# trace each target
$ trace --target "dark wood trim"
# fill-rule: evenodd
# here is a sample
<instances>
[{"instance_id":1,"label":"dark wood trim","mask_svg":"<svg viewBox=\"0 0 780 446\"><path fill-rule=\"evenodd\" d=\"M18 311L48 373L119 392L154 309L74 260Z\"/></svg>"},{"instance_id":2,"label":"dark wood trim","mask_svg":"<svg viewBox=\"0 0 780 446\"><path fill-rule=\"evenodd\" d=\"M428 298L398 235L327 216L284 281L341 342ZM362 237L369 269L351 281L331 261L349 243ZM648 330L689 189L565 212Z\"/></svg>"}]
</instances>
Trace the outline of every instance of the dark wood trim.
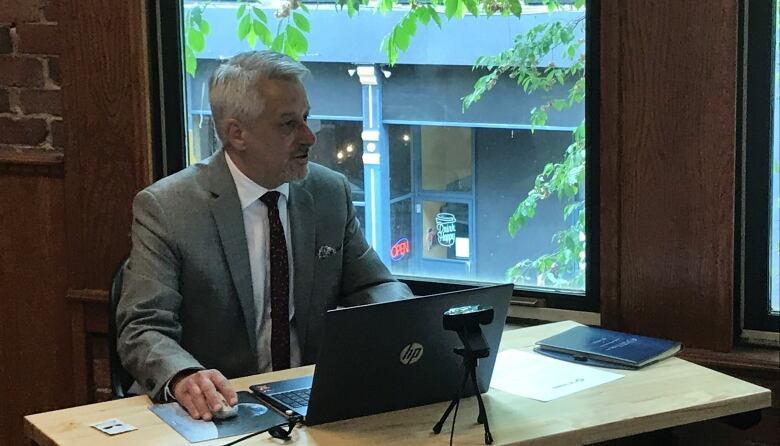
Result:
<instances>
[{"instance_id":1,"label":"dark wood trim","mask_svg":"<svg viewBox=\"0 0 780 446\"><path fill-rule=\"evenodd\" d=\"M68 317L69 311L63 296L67 288L65 261L66 234L63 226L64 210L64 183L63 178L48 174L50 166L6 165L0 166L0 282L0 391L2 398L0 413L0 445L24 445L22 417L29 414L68 407L75 403L71 394L73 360L69 339L70 327Z\"/></svg>"},{"instance_id":2,"label":"dark wood trim","mask_svg":"<svg viewBox=\"0 0 780 446\"><path fill-rule=\"evenodd\" d=\"M73 364L73 383L72 390L74 402L78 405L87 404L89 401L88 376L89 370L88 366L90 359L87 353L86 340L86 333L84 327L84 310L83 305L76 303L69 304L70 312L72 354L74 359Z\"/></svg>"},{"instance_id":3,"label":"dark wood trim","mask_svg":"<svg viewBox=\"0 0 780 446\"><path fill-rule=\"evenodd\" d=\"M64 0L60 6L60 28L65 30L61 66L62 74L63 118L67 125L66 139L67 155L64 160L67 287L66 298L70 310L71 342L74 360L73 394L78 403L88 403L91 393L89 388L92 360L88 339L89 333L106 333L108 290L115 267L129 253L132 200L136 193L152 181L149 51L147 39L147 1L111 2L110 6L103 0Z\"/></svg>"},{"instance_id":4,"label":"dark wood trim","mask_svg":"<svg viewBox=\"0 0 780 446\"><path fill-rule=\"evenodd\" d=\"M108 334L108 324L109 312L107 303L100 303L94 302L84 306L84 324L85 332L89 334L106 335Z\"/></svg>"},{"instance_id":5,"label":"dark wood trim","mask_svg":"<svg viewBox=\"0 0 780 446\"><path fill-rule=\"evenodd\" d=\"M66 297L67 299L77 301L88 303L96 303L107 304L109 297L109 291L101 289L82 289L80 290L68 290Z\"/></svg>"},{"instance_id":6,"label":"dark wood trim","mask_svg":"<svg viewBox=\"0 0 780 446\"><path fill-rule=\"evenodd\" d=\"M6 175L28 176L58 178L62 178L64 174L64 155L60 152L45 152L41 151L19 152L8 150L0 150L0 173Z\"/></svg>"},{"instance_id":7,"label":"dark wood trim","mask_svg":"<svg viewBox=\"0 0 780 446\"><path fill-rule=\"evenodd\" d=\"M130 246L131 203L136 193L151 182L151 131L149 53L147 45L147 2L135 1L112 4L108 15L105 2L98 0L70 0L61 5L62 18L60 28L78 30L65 34L67 52L62 59L64 122L69 123L66 134L67 152L65 167L68 286L72 290L107 288L117 264L128 254Z\"/></svg>"},{"instance_id":8,"label":"dark wood trim","mask_svg":"<svg viewBox=\"0 0 780 446\"><path fill-rule=\"evenodd\" d=\"M601 9L600 68L600 100L601 104L600 129L600 169L599 189L600 199L599 214L600 252L599 256L600 280L599 296L601 312L601 324L605 327L622 327L620 313L620 263L621 191L620 186L622 121L615 119L622 109L622 76L621 65L623 57L620 41L622 30L621 12L618 3L603 3Z\"/></svg>"},{"instance_id":9,"label":"dark wood trim","mask_svg":"<svg viewBox=\"0 0 780 446\"><path fill-rule=\"evenodd\" d=\"M42 166L58 166L64 164L64 153L52 151L23 151L19 152L6 150L0 150L0 164L14 164Z\"/></svg>"},{"instance_id":10,"label":"dark wood trim","mask_svg":"<svg viewBox=\"0 0 780 446\"><path fill-rule=\"evenodd\" d=\"M731 352L719 352L701 349L683 349L678 356L689 361L694 362L709 367L739 369L757 371L762 371L774 374L776 378L780 377L780 350L771 348L744 346L738 346L733 348Z\"/></svg>"},{"instance_id":11,"label":"dark wood trim","mask_svg":"<svg viewBox=\"0 0 780 446\"><path fill-rule=\"evenodd\" d=\"M704 9L699 3L662 0L636 2L609 0L602 1L601 76L600 204L601 219L601 311L603 327L680 340L687 346L727 352L733 343L734 242L737 45L738 2L731 0L711 0Z\"/></svg>"}]
</instances>

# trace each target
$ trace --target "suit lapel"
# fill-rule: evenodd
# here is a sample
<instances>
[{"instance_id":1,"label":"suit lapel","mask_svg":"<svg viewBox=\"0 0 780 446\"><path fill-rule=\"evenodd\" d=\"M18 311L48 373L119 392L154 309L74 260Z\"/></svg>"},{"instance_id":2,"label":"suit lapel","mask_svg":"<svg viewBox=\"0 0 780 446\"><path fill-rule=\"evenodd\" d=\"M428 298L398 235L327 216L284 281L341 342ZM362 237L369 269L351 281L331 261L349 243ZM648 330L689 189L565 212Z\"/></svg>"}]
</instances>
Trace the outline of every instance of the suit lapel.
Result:
<instances>
[{"instance_id":1,"label":"suit lapel","mask_svg":"<svg viewBox=\"0 0 780 446\"><path fill-rule=\"evenodd\" d=\"M313 284L315 239L315 221L312 217L314 212L313 199L310 193L302 187L300 182L291 182L290 186L289 209L294 271L294 289L293 287L296 325L301 349L305 347L308 328L309 314L311 307L311 293Z\"/></svg>"},{"instance_id":2,"label":"suit lapel","mask_svg":"<svg viewBox=\"0 0 780 446\"><path fill-rule=\"evenodd\" d=\"M225 161L225 154L222 150L210 158L207 163L209 171L209 188L213 195L209 205L213 217L216 223L221 243L233 282L244 316L249 341L252 352L256 352L256 336L255 329L256 319L252 287L251 269L249 261L248 249L241 206L233 179Z\"/></svg>"}]
</instances>

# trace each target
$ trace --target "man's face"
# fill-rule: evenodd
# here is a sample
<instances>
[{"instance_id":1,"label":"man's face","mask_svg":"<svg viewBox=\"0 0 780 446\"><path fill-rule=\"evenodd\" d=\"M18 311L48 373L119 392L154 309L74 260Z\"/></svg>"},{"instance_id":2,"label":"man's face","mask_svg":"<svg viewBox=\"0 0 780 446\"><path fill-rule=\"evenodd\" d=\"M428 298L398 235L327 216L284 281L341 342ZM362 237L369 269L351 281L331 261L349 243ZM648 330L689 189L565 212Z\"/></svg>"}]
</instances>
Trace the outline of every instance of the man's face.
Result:
<instances>
[{"instance_id":1,"label":"man's face","mask_svg":"<svg viewBox=\"0 0 780 446\"><path fill-rule=\"evenodd\" d=\"M245 174L258 184L270 189L286 182L302 179L308 174L308 152L317 139L308 126L307 121L310 107L302 83L295 81L270 79L263 83L262 95L264 102L263 110L255 121L241 123L241 137L244 148L238 154L242 161L239 166Z\"/></svg>"}]
</instances>

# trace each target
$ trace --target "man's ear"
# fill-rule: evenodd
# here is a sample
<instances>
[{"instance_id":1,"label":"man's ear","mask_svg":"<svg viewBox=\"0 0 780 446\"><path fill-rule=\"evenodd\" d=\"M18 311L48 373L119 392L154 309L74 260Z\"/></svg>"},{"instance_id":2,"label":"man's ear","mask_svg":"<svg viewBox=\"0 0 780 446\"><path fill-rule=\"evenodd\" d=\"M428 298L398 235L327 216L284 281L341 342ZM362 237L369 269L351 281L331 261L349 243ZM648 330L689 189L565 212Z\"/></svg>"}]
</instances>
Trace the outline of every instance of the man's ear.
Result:
<instances>
[{"instance_id":1,"label":"man's ear","mask_svg":"<svg viewBox=\"0 0 780 446\"><path fill-rule=\"evenodd\" d=\"M225 121L225 133L227 141L230 147L235 150L242 151L245 149L245 142L243 136L243 131L240 123L235 119L231 118Z\"/></svg>"}]
</instances>

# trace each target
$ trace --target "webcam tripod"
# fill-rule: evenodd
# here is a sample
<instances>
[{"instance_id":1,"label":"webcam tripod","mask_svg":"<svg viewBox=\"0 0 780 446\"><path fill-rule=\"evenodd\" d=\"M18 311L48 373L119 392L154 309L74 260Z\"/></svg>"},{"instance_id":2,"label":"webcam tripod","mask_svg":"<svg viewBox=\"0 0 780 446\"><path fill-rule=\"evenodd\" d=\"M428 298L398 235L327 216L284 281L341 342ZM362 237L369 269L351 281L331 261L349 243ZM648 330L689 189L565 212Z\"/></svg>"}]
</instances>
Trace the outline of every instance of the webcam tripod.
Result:
<instances>
[{"instance_id":1,"label":"webcam tripod","mask_svg":"<svg viewBox=\"0 0 780 446\"><path fill-rule=\"evenodd\" d=\"M463 357L464 373L460 388L438 422L433 426L433 431L436 435L440 433L445 422L453 408L456 409L453 417L450 441L452 445L452 437L454 433L455 422L460 401L470 377L477 398L479 409L477 420L478 424L483 424L485 433L484 438L485 444L490 445L494 441L489 426L486 409L482 399L476 375L476 370L479 358L484 358L489 356L489 347L485 344L479 327L476 327L476 333L471 330L465 329L462 331L472 331L471 333L458 333L461 339L466 339L475 340L475 334L482 338L482 343L477 342L478 348L472 349L473 342L464 342L465 348L458 348L452 349L456 354Z\"/></svg>"}]
</instances>

